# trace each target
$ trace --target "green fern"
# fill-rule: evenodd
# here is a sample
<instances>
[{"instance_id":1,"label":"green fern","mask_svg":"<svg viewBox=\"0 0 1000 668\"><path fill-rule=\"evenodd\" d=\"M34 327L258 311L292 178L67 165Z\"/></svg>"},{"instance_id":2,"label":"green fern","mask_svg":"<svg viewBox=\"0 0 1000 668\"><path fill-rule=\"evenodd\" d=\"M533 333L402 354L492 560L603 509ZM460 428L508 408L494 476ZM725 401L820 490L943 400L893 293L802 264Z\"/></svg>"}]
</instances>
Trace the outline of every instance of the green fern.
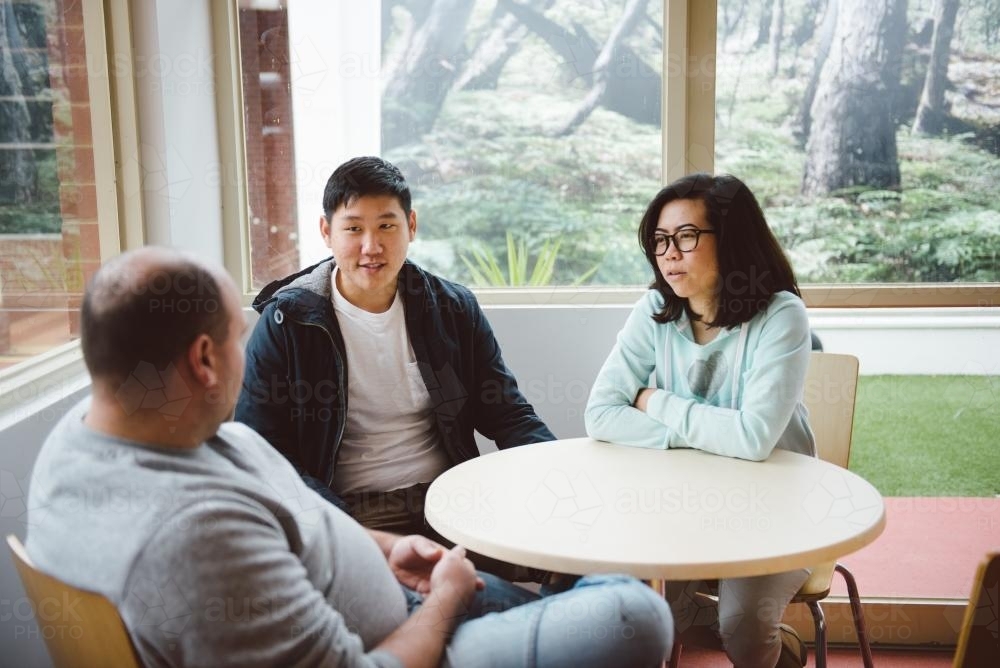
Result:
<instances>
[{"instance_id":1,"label":"green fern","mask_svg":"<svg viewBox=\"0 0 1000 668\"><path fill-rule=\"evenodd\" d=\"M536 287L550 285L561 245L561 240L549 240L544 243L539 251L529 275L528 268L529 253L524 239L516 243L512 232L508 231L506 235L507 257L507 271L505 275L494 252L485 246L480 246L472 249L472 259L463 254L459 257L470 272L474 284L486 287ZM574 281L572 285L579 285L590 279L599 267L595 266Z\"/></svg>"}]
</instances>

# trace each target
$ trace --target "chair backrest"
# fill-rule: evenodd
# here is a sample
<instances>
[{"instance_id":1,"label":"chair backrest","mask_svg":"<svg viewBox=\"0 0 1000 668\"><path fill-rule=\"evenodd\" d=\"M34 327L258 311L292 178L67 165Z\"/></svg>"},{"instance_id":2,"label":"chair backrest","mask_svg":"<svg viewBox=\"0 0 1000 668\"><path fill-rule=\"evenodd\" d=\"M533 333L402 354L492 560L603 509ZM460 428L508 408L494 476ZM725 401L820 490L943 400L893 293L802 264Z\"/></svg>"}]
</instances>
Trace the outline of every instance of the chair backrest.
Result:
<instances>
[{"instance_id":1,"label":"chair backrest","mask_svg":"<svg viewBox=\"0 0 1000 668\"><path fill-rule=\"evenodd\" d=\"M6 537L14 562L34 611L38 626L56 668L98 666L102 665L129 668L141 666L122 620L113 604L101 595L76 588L37 570L33 565L18 538L12 534Z\"/></svg>"},{"instance_id":2,"label":"chair backrest","mask_svg":"<svg viewBox=\"0 0 1000 668\"><path fill-rule=\"evenodd\" d=\"M809 412L809 421L816 438L818 457L847 469L849 461L859 369L858 359L854 356L820 352L812 352L806 378L803 400Z\"/></svg>"},{"instance_id":3,"label":"chair backrest","mask_svg":"<svg viewBox=\"0 0 1000 668\"><path fill-rule=\"evenodd\" d=\"M954 659L953 668L994 668L1000 656L1000 596L1000 553L990 553L979 565L959 636Z\"/></svg>"}]
</instances>

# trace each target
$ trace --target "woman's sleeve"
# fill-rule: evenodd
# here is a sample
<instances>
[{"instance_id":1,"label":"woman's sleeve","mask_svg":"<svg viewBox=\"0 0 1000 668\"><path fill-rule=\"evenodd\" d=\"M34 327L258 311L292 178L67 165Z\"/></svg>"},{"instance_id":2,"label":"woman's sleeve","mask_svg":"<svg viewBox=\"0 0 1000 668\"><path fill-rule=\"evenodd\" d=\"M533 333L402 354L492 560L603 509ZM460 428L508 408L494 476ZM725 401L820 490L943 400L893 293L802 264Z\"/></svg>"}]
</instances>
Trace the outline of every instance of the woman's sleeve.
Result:
<instances>
[{"instance_id":1,"label":"woman's sleeve","mask_svg":"<svg viewBox=\"0 0 1000 668\"><path fill-rule=\"evenodd\" d=\"M584 416L587 434L592 438L640 447L663 449L668 446L671 430L663 423L652 418L632 405L639 391L647 387L650 376L655 367L655 340L657 325L652 319L652 301L646 296L636 305L618 336L616 343L601 369L591 391Z\"/></svg>"},{"instance_id":2,"label":"woman's sleeve","mask_svg":"<svg viewBox=\"0 0 1000 668\"><path fill-rule=\"evenodd\" d=\"M692 447L722 455L757 461L767 459L786 428L802 396L811 347L808 319L804 305L798 298L771 304L762 325L756 348L745 352L752 361L749 368L744 371L744 385L738 410L701 404L694 400L661 390L654 393L647 405L648 415L671 429L673 433L670 445Z\"/></svg>"}]
</instances>

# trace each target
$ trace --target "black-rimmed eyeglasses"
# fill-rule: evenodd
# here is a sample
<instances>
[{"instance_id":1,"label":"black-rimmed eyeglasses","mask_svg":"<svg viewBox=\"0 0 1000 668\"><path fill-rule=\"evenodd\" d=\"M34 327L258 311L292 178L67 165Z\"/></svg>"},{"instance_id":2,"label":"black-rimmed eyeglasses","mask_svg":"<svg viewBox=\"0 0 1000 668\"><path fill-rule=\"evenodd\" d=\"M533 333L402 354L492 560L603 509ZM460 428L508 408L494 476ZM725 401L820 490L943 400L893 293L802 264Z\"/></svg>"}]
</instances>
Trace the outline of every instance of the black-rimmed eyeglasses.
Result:
<instances>
[{"instance_id":1,"label":"black-rimmed eyeglasses","mask_svg":"<svg viewBox=\"0 0 1000 668\"><path fill-rule=\"evenodd\" d=\"M653 235L654 249L655 256L661 256L666 253L672 240L675 246L680 252L685 253L695 250L697 248L699 240L701 234L714 234L714 230L691 228L687 228L678 231L672 235L661 233L657 233Z\"/></svg>"}]
</instances>

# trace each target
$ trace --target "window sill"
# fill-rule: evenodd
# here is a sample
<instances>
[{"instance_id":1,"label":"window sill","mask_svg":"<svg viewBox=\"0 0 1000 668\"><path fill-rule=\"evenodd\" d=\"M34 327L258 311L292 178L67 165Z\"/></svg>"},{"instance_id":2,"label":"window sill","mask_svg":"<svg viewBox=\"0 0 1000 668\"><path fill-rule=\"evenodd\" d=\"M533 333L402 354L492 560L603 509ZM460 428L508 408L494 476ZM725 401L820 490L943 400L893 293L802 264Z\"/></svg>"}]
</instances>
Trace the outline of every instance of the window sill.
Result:
<instances>
[{"instance_id":1,"label":"window sill","mask_svg":"<svg viewBox=\"0 0 1000 668\"><path fill-rule=\"evenodd\" d=\"M71 341L0 372L0 432L62 399L88 386L90 382L82 356L79 341Z\"/></svg>"},{"instance_id":2,"label":"window sill","mask_svg":"<svg viewBox=\"0 0 1000 668\"><path fill-rule=\"evenodd\" d=\"M1000 284L983 283L979 284L872 284L842 285L808 284L802 286L803 299L808 307L820 309L919 308L973 308L985 312L1000 307ZM647 289L640 286L602 287L473 288L477 297L483 306L574 306L633 305Z\"/></svg>"}]
</instances>

